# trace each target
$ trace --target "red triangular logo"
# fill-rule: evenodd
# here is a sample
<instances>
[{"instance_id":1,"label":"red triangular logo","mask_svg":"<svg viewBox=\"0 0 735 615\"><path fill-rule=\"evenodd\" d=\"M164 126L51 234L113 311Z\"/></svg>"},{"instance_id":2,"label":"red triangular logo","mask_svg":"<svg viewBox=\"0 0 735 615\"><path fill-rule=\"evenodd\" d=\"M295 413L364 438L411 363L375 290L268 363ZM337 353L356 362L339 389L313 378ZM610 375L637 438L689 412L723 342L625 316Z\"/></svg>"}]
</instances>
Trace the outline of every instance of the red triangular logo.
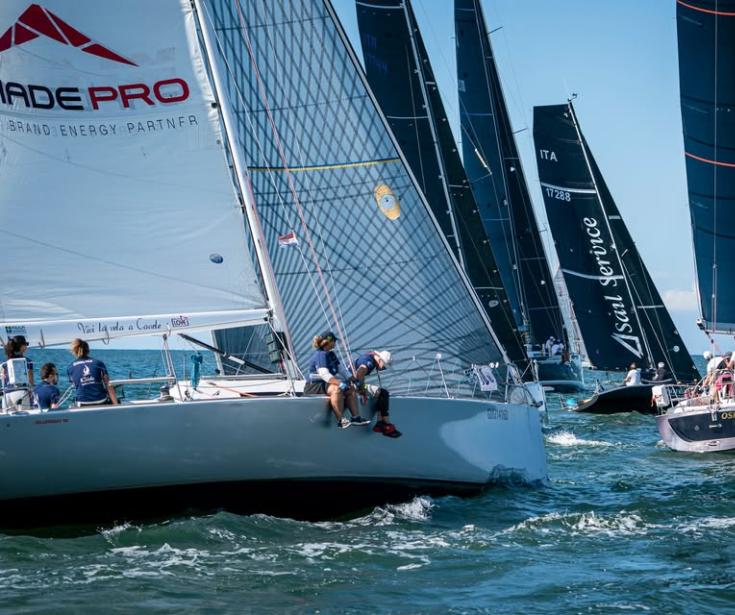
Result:
<instances>
[{"instance_id":1,"label":"red triangular logo","mask_svg":"<svg viewBox=\"0 0 735 615\"><path fill-rule=\"evenodd\" d=\"M62 44L73 46L86 53L112 61L134 66L138 66L134 62L123 57L85 35L74 28L49 11L38 4L31 4L18 19L16 23L0 36L0 52L6 51L10 47L23 44L41 36L47 37Z\"/></svg>"}]
</instances>

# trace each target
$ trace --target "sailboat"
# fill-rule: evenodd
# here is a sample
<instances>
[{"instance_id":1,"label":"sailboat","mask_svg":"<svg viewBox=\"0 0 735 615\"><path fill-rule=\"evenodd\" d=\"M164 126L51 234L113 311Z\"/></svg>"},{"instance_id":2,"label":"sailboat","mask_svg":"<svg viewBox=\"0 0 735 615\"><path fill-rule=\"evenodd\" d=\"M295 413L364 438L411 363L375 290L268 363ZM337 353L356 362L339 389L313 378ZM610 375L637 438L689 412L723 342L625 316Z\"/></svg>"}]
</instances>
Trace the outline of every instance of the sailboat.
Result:
<instances>
[{"instance_id":1,"label":"sailboat","mask_svg":"<svg viewBox=\"0 0 735 615\"><path fill-rule=\"evenodd\" d=\"M735 238L732 233L735 223L733 204L735 200L735 125L733 121L735 94L735 2L728 0L717 1L688 0L677 2L677 22L681 105L688 190L701 317L700 325L708 334L721 333L732 335L735 330L735 293L733 282ZM683 398L672 389L661 391L662 402L681 400L657 417L659 431L665 444L676 451L722 451L735 449L735 401L730 385L719 387L719 380L729 377L730 373L715 373L711 384L700 391L701 395Z\"/></svg>"},{"instance_id":2,"label":"sailboat","mask_svg":"<svg viewBox=\"0 0 735 615\"><path fill-rule=\"evenodd\" d=\"M107 342L138 335L161 336L168 370L159 398L41 413L12 407L1 416L0 524L118 519L180 509L260 510L300 516L329 514L417 493L474 493L499 480L544 481L547 474L539 414L531 404L506 402L520 386L464 273L453 255L379 109L330 3L314 0L276 4L264 1L170 0L99 4L88 0L48 8L18 0L3 2L0 17L7 30L0 38L0 231L7 274L3 280L0 322L4 336L24 335L34 348L65 344L76 337ZM338 331L346 365L355 351L390 348L394 365L380 381L391 391L391 412L400 419L403 438L386 439L363 428L338 430L323 397L301 396L304 384L299 365L308 365L311 337L327 326ZM168 346L170 336L267 326L272 343L273 373L177 380Z\"/></svg>"},{"instance_id":3,"label":"sailboat","mask_svg":"<svg viewBox=\"0 0 735 615\"><path fill-rule=\"evenodd\" d=\"M568 337L523 171L480 1L476 0L455 0L455 22L457 42L457 63L462 143L464 166L518 326L524 333L529 358L534 361L539 381L555 390L573 392L583 390L584 382L579 354L565 352L559 355L551 355L546 344L552 338L561 342L569 349Z\"/></svg>"},{"instance_id":4,"label":"sailboat","mask_svg":"<svg viewBox=\"0 0 735 615\"><path fill-rule=\"evenodd\" d=\"M699 380L699 374L639 254L582 133L571 100L566 104L534 107L534 136L540 181L548 218L564 278L592 367L601 370L627 370L631 363L653 370L662 362L674 383L691 383ZM596 392L593 397L580 403L578 411L598 413L636 411L654 414L651 383Z\"/></svg>"}]
</instances>

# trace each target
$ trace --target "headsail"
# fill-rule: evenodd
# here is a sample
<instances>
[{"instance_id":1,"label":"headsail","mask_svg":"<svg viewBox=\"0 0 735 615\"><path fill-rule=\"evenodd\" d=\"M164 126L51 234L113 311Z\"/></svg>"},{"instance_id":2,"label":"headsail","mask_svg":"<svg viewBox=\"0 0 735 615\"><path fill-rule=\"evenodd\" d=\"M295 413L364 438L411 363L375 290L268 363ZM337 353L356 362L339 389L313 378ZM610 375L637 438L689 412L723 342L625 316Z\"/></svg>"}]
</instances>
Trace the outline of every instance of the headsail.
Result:
<instances>
[{"instance_id":1,"label":"headsail","mask_svg":"<svg viewBox=\"0 0 735 615\"><path fill-rule=\"evenodd\" d=\"M367 77L394 134L440 226L468 275L492 323L499 340L512 361L522 365L527 359L521 337L469 184L457 148L418 26L409 0L357 0L357 12Z\"/></svg>"},{"instance_id":2,"label":"headsail","mask_svg":"<svg viewBox=\"0 0 735 615\"><path fill-rule=\"evenodd\" d=\"M4 263L0 302L1 334L24 333L35 344L61 343L73 338L99 339L265 321L266 307L248 251L240 205L229 173L212 91L205 70L188 1L130 0L122 13L90 0L54 4L53 11L23 0L5 0L0 11L0 48L0 260Z\"/></svg>"},{"instance_id":3,"label":"headsail","mask_svg":"<svg viewBox=\"0 0 735 615\"><path fill-rule=\"evenodd\" d=\"M637 250L577 124L573 108L570 104L534 107L534 135L541 188L564 277L572 301L590 361L596 369L624 370L632 361L650 368L663 361L678 381L698 380L699 375L669 314Z\"/></svg>"},{"instance_id":4,"label":"headsail","mask_svg":"<svg viewBox=\"0 0 735 615\"><path fill-rule=\"evenodd\" d=\"M710 332L735 333L735 285L732 280L735 269L735 0L677 0L677 12L681 105L689 199L701 314L706 327Z\"/></svg>"},{"instance_id":5,"label":"headsail","mask_svg":"<svg viewBox=\"0 0 735 615\"><path fill-rule=\"evenodd\" d=\"M455 0L455 18L457 42L457 62L463 153L465 167L507 290L515 309L518 325L529 325L531 343L543 343L550 335L562 339L563 322L548 263L545 255L516 144L482 10L479 0Z\"/></svg>"},{"instance_id":6,"label":"headsail","mask_svg":"<svg viewBox=\"0 0 735 615\"><path fill-rule=\"evenodd\" d=\"M299 0L284 5L267 1L205 0L203 17L213 27L229 102L238 118L238 140L248 161L254 194L299 361L305 367L311 354L311 337L327 327L340 327L353 351L387 347L394 355L393 366L382 379L396 392L458 393L466 385L469 365L502 360L503 356L465 278L419 190L381 114L330 4L317 0Z\"/></svg>"}]
</instances>

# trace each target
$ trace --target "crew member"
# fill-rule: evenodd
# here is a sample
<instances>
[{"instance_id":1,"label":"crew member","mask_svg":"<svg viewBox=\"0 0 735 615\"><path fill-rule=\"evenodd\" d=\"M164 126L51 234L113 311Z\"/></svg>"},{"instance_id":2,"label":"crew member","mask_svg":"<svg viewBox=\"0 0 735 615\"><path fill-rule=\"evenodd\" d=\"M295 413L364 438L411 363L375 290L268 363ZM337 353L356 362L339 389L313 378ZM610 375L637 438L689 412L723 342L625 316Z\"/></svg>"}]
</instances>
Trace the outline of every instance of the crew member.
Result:
<instances>
[{"instance_id":1,"label":"crew member","mask_svg":"<svg viewBox=\"0 0 735 615\"><path fill-rule=\"evenodd\" d=\"M388 350L367 352L357 357L354 362L355 370L355 382L358 394L366 401L368 396L375 398L375 408L378 418L373 430L388 437L396 438L402 435L389 420L389 391L381 386L378 374L378 386L364 383L365 377L376 371L376 373L385 370L391 363L391 354Z\"/></svg>"},{"instance_id":2,"label":"crew member","mask_svg":"<svg viewBox=\"0 0 735 615\"><path fill-rule=\"evenodd\" d=\"M89 356L89 346L87 342L78 338L72 341L70 350L76 359L68 368L67 373L69 380L74 384L76 392L76 401L78 406L106 405L119 403L114 388L111 384L106 366L103 362Z\"/></svg>"}]
</instances>

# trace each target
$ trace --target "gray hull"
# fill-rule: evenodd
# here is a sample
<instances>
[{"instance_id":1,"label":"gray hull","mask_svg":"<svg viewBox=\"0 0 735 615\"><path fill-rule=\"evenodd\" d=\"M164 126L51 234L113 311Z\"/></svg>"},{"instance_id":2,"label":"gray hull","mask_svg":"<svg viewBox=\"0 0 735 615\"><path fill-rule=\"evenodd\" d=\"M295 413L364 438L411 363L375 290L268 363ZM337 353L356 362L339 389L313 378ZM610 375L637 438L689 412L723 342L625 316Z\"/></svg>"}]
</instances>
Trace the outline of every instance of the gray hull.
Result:
<instances>
[{"instance_id":1,"label":"gray hull","mask_svg":"<svg viewBox=\"0 0 735 615\"><path fill-rule=\"evenodd\" d=\"M732 403L722 407L703 406L683 409L679 407L674 408L656 417L659 431L664 443L673 450L685 452L718 452L735 450L735 407Z\"/></svg>"},{"instance_id":2,"label":"gray hull","mask_svg":"<svg viewBox=\"0 0 735 615\"><path fill-rule=\"evenodd\" d=\"M144 404L1 417L0 448L3 470L0 480L0 522L12 522L14 517L47 508L38 504L47 499L79 511L79 503L94 506L124 493L123 501L141 500L144 514L147 495L158 494L188 508L227 506L235 490L236 500L257 511L263 488L273 494L298 487L308 495L308 483L316 486L320 495L336 502L348 486L363 493L368 485L379 499L381 493L431 492L434 485L439 493L476 491L495 481L541 482L547 475L539 413L532 407L479 401L397 397L391 400L392 417L404 435L394 440L373 432L370 426L339 430L322 397L284 397L174 403ZM295 517L310 501L290 502ZM369 491L362 494L365 506L371 500ZM47 509L52 519L56 509Z\"/></svg>"}]
</instances>

